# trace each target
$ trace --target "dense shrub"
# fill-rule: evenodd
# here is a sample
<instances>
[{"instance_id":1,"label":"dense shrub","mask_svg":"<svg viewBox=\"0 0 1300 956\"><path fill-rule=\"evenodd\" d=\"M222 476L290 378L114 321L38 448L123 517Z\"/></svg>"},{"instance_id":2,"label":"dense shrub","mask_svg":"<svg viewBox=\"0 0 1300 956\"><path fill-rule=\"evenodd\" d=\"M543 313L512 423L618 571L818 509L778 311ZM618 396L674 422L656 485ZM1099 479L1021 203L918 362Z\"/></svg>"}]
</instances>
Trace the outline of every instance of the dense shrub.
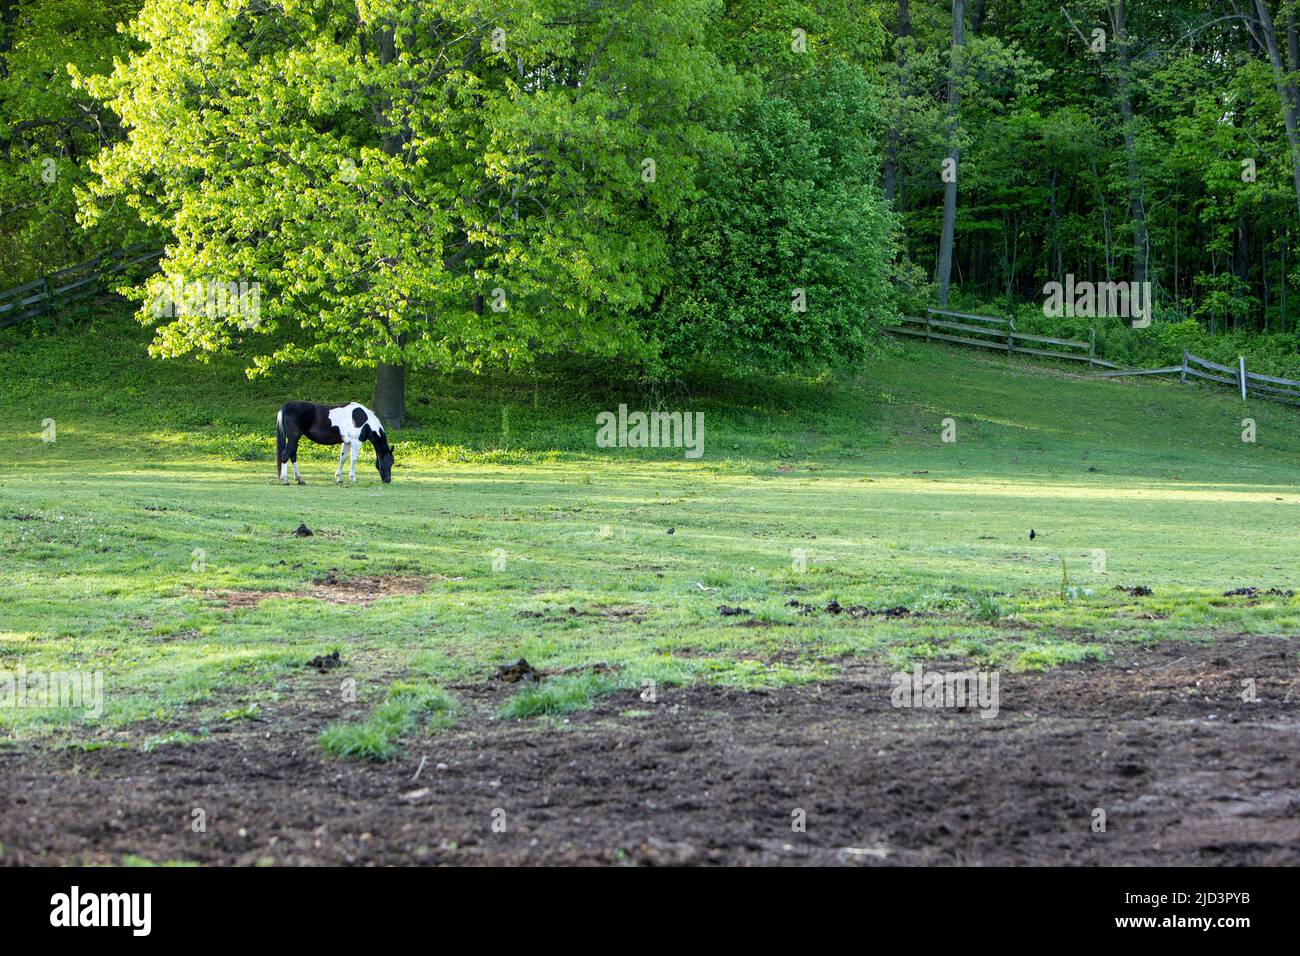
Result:
<instances>
[{"instance_id":1,"label":"dense shrub","mask_svg":"<svg viewBox=\"0 0 1300 956\"><path fill-rule=\"evenodd\" d=\"M772 369L806 368L851 362L869 353L896 309L891 271L896 249L896 222L877 185L879 158L873 135L876 99L872 85L859 69L834 65L791 86L783 95L759 100L737 116L732 133L737 145L733 155L721 159L702 183L704 195L673 239L673 279L658 313L647 319L658 340L664 369L674 370L701 355L738 366ZM802 290L807 311L792 308L798 289Z\"/></svg>"}]
</instances>

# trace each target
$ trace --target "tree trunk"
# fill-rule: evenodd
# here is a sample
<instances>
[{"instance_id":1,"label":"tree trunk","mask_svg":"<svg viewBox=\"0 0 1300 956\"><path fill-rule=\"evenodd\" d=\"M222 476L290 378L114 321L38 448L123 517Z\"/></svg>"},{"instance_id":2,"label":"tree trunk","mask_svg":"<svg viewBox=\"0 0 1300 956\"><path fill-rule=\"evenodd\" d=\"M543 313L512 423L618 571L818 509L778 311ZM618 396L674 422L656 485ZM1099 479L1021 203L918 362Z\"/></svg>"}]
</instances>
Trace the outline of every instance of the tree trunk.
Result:
<instances>
[{"instance_id":1,"label":"tree trunk","mask_svg":"<svg viewBox=\"0 0 1300 956\"><path fill-rule=\"evenodd\" d=\"M1287 292L1288 288L1287 273L1287 261L1289 234L1285 229L1282 236L1281 274L1279 331L1285 332L1287 325Z\"/></svg>"},{"instance_id":2,"label":"tree trunk","mask_svg":"<svg viewBox=\"0 0 1300 956\"><path fill-rule=\"evenodd\" d=\"M1251 290L1249 281L1251 268L1250 257L1250 237L1247 216L1240 215L1235 233L1234 273L1238 284L1237 292L1244 297ZM1241 307L1234 307L1234 328L1241 328L1248 316L1243 315Z\"/></svg>"},{"instance_id":3,"label":"tree trunk","mask_svg":"<svg viewBox=\"0 0 1300 956\"><path fill-rule=\"evenodd\" d=\"M943 218L939 252L936 268L936 281L939 287L939 302L942 307L947 305L951 278L957 197L957 185L960 150L957 140L957 126L960 103L960 72L963 68L961 52L965 41L965 0L953 0L953 18L951 60L949 81L946 131L948 167L951 171L950 181L945 182Z\"/></svg>"},{"instance_id":4,"label":"tree trunk","mask_svg":"<svg viewBox=\"0 0 1300 956\"><path fill-rule=\"evenodd\" d=\"M899 172L898 155L901 142L901 134L897 124L892 124L887 133L883 174L885 198L898 208L900 203L898 184ZM904 61L902 40L912 34L909 5L909 0L899 0L899 21L897 33L898 41L897 45L896 62L900 77L899 98L904 101L908 93L907 85L903 77Z\"/></svg>"},{"instance_id":5,"label":"tree trunk","mask_svg":"<svg viewBox=\"0 0 1300 956\"><path fill-rule=\"evenodd\" d=\"M1129 180L1130 212L1134 230L1134 250L1132 268L1132 279L1135 284L1146 282L1148 272L1149 250L1148 234L1138 161L1135 148L1134 119L1132 102L1129 45L1123 0L1116 0L1114 8L1114 26L1119 69L1117 86Z\"/></svg>"},{"instance_id":6,"label":"tree trunk","mask_svg":"<svg viewBox=\"0 0 1300 956\"><path fill-rule=\"evenodd\" d=\"M1283 65L1273 21L1265 0L1255 0L1255 7L1260 27L1260 39L1268 53L1278 95L1281 102L1284 123L1288 142L1294 182L1296 189L1297 209L1300 213L1300 128L1297 120L1295 90L1293 85L1289 82Z\"/></svg>"},{"instance_id":7,"label":"tree trunk","mask_svg":"<svg viewBox=\"0 0 1300 956\"><path fill-rule=\"evenodd\" d=\"M371 407L385 427L402 428L405 416L404 390L405 380L405 370L402 366L379 363L376 368L374 391L371 402Z\"/></svg>"}]
</instances>

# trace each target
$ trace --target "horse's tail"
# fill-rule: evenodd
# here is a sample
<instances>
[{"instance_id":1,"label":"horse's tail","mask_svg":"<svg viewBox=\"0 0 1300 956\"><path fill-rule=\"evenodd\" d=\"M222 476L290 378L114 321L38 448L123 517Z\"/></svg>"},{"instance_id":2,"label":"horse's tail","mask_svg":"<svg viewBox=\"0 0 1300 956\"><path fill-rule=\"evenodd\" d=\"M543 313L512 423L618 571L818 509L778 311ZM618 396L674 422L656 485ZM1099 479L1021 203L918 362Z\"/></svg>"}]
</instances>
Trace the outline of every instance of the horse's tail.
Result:
<instances>
[{"instance_id":1,"label":"horse's tail","mask_svg":"<svg viewBox=\"0 0 1300 956\"><path fill-rule=\"evenodd\" d=\"M277 481L281 476L282 466L285 460L286 444L286 439L283 422L283 408L277 415L276 444L277 449L276 462L276 475Z\"/></svg>"}]
</instances>

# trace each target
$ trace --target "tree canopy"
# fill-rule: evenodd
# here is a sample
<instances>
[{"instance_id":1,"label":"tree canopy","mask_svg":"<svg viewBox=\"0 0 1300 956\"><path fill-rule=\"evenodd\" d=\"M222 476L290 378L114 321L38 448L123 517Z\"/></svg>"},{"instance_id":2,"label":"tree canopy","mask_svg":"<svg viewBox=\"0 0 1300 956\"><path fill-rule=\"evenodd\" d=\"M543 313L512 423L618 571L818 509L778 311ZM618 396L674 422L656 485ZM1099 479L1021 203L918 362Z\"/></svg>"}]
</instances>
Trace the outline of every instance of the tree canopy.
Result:
<instances>
[{"instance_id":1,"label":"tree canopy","mask_svg":"<svg viewBox=\"0 0 1300 956\"><path fill-rule=\"evenodd\" d=\"M256 374L286 363L321 360L377 368L377 394L399 414L403 368L482 369L567 353L617 361L647 377L671 376L702 358L743 367L806 368L852 361L875 348L898 311L943 302L1041 312L1044 286L1065 278L1151 283L1157 323L1144 341L1188 334L1250 336L1271 351L1298 353L1296 294L1300 193L1300 44L1295 0L669 0L652 4L598 0L406 0L4 0L0 5L0 264L16 282L40 276L89 254L150 236L166 248L161 274L135 290L161 358L240 350ZM161 317L149 306L174 283L255 281L261 288L259 320L201 308Z\"/></svg>"}]
</instances>

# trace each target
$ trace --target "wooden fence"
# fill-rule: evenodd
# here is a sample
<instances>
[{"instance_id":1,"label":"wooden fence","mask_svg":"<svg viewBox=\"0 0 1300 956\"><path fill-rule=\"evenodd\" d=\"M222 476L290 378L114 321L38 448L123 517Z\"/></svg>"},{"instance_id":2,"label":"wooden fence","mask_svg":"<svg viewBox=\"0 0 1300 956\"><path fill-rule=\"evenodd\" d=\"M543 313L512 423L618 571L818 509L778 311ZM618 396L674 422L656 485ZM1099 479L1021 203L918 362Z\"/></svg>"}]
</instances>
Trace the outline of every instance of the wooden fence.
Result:
<instances>
[{"instance_id":1,"label":"wooden fence","mask_svg":"<svg viewBox=\"0 0 1300 956\"><path fill-rule=\"evenodd\" d=\"M927 341L939 340L1001 351L1009 355L1015 353L1086 362L1090 365L1117 369L1121 366L1096 358L1095 331L1088 341L1061 339L1020 332L1015 329L1014 319L993 317L928 308L925 318L904 316L903 324L892 329L894 333L923 338Z\"/></svg>"},{"instance_id":2,"label":"wooden fence","mask_svg":"<svg viewBox=\"0 0 1300 956\"><path fill-rule=\"evenodd\" d=\"M133 266L151 264L146 274L158 270L157 261L162 255L162 249L150 248L147 243L107 253L28 283L0 292L0 330L43 314L51 314L57 327L59 310L67 305L103 291L107 286L107 279Z\"/></svg>"},{"instance_id":3,"label":"wooden fence","mask_svg":"<svg viewBox=\"0 0 1300 956\"><path fill-rule=\"evenodd\" d=\"M1178 374L1182 383L1191 378L1232 386L1238 390L1243 400L1250 396L1300 404L1300 381L1249 372L1244 358L1240 358L1236 367L1219 364L1185 351L1181 365L1154 369L1127 369L1096 357L1095 330L1091 331L1089 341L1060 339L1017 332L1013 319L985 316L928 308L926 318L904 317L904 324L890 329L894 333L921 338L986 348L1010 354L1021 353L1051 358L1086 362L1091 366L1099 366L1112 370L1096 373L1101 378Z\"/></svg>"},{"instance_id":4,"label":"wooden fence","mask_svg":"<svg viewBox=\"0 0 1300 956\"><path fill-rule=\"evenodd\" d=\"M1127 370L1099 373L1099 377L1114 377L1144 375L1179 374L1180 381L1186 382L1189 377L1230 386L1237 390L1244 401L1253 393L1256 397L1296 404L1300 404L1300 381L1250 372L1246 367L1245 357L1239 357L1236 367L1220 364L1184 351L1182 363L1178 366L1155 369Z\"/></svg>"}]
</instances>

